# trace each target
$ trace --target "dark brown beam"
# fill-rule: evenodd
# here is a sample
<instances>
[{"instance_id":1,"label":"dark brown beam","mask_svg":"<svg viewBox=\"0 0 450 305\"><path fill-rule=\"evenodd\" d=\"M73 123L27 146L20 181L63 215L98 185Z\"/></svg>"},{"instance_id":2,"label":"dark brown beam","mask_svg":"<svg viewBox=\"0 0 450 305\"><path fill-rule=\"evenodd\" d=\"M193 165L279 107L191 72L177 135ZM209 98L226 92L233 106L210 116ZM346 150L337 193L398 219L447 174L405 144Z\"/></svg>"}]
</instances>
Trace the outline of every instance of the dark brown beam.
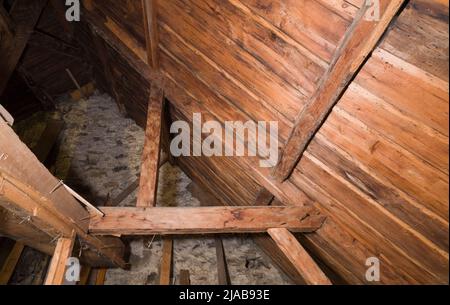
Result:
<instances>
[{"instance_id":1,"label":"dark brown beam","mask_svg":"<svg viewBox=\"0 0 450 305\"><path fill-rule=\"evenodd\" d=\"M2 41L6 41L6 39L11 39L14 35L14 25L9 14L3 6L4 5L0 5L0 33Z\"/></svg>"},{"instance_id":2,"label":"dark brown beam","mask_svg":"<svg viewBox=\"0 0 450 305\"><path fill-rule=\"evenodd\" d=\"M64 30L64 31L69 37L70 39L73 35L73 28L70 22L66 20L65 14L68 7L65 6L65 1L61 0L50 0L50 4L54 11L55 15L56 18Z\"/></svg>"},{"instance_id":3,"label":"dark brown beam","mask_svg":"<svg viewBox=\"0 0 450 305\"><path fill-rule=\"evenodd\" d=\"M32 33L47 2L47 0L16 0L10 12L11 21L15 26L14 36L11 40L0 43L0 71L2 71L0 75L0 95L2 94L10 78L18 63Z\"/></svg>"},{"instance_id":4,"label":"dark brown beam","mask_svg":"<svg viewBox=\"0 0 450 305\"><path fill-rule=\"evenodd\" d=\"M145 141L142 154L139 190L137 201L137 207L150 207L156 205L157 189L158 185L159 163L161 144L161 132L164 103L164 97L163 92L160 88L153 84L152 83L147 115L147 123L145 135Z\"/></svg>"},{"instance_id":5,"label":"dark brown beam","mask_svg":"<svg viewBox=\"0 0 450 305\"><path fill-rule=\"evenodd\" d=\"M283 181L288 178L299 161L311 140L320 128L359 68L375 47L405 0L380 0L380 21L367 21L368 7L364 5L361 9L347 33L341 46L337 51L334 57L329 69L322 80L319 88L310 101L297 118L279 162L271 175L278 181Z\"/></svg>"},{"instance_id":6,"label":"dark brown beam","mask_svg":"<svg viewBox=\"0 0 450 305\"><path fill-rule=\"evenodd\" d=\"M28 43L30 45L61 54L68 57L76 59L83 60L83 56L80 48L56 37L44 32L35 30L33 34L32 34Z\"/></svg>"},{"instance_id":7,"label":"dark brown beam","mask_svg":"<svg viewBox=\"0 0 450 305\"><path fill-rule=\"evenodd\" d=\"M105 235L153 235L157 234L166 235L195 234L240 233L252 233L265 232L271 228L286 228L294 232L313 232L322 226L324 217L315 213L313 207L154 207L146 209L142 208L124 208L103 207L99 208L105 213L105 217L92 217L89 230L92 234Z\"/></svg>"}]
</instances>

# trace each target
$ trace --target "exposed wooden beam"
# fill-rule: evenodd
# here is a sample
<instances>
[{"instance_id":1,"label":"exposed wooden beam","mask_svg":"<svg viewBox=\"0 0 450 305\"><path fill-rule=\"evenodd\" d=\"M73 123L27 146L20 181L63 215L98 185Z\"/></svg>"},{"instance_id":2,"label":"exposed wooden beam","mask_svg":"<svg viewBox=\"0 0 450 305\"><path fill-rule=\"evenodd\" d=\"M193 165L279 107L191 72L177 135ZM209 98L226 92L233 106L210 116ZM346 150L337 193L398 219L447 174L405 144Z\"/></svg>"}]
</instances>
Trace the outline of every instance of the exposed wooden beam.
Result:
<instances>
[{"instance_id":1,"label":"exposed wooden beam","mask_svg":"<svg viewBox=\"0 0 450 305\"><path fill-rule=\"evenodd\" d=\"M45 281L44 285L63 285L65 281L66 264L68 260L72 255L75 239L75 235L70 236L72 237L61 238L58 240L48 271Z\"/></svg>"},{"instance_id":2,"label":"exposed wooden beam","mask_svg":"<svg viewBox=\"0 0 450 305\"><path fill-rule=\"evenodd\" d=\"M123 268L128 267L122 257L122 249L123 245L114 243L108 244L97 237L91 236L76 224L84 219L75 219L68 215L63 214L52 208L51 200L42 194L12 177L5 174L0 171L0 206L22 219L23 221L31 224L38 229L53 238L64 237L69 237L75 232L79 235L82 240L86 242L88 246L92 247L110 260L115 264Z\"/></svg>"},{"instance_id":3,"label":"exposed wooden beam","mask_svg":"<svg viewBox=\"0 0 450 305\"><path fill-rule=\"evenodd\" d=\"M181 271L180 269L179 280L179 284L182 285L191 285L190 277L190 273L189 270L186 270L182 269Z\"/></svg>"},{"instance_id":4,"label":"exposed wooden beam","mask_svg":"<svg viewBox=\"0 0 450 305\"><path fill-rule=\"evenodd\" d=\"M104 285L106 278L107 269L105 268L100 268L96 270L95 285Z\"/></svg>"},{"instance_id":5,"label":"exposed wooden beam","mask_svg":"<svg viewBox=\"0 0 450 305\"><path fill-rule=\"evenodd\" d=\"M171 238L167 238L167 237L163 239L163 244L161 261L160 270L160 275L159 284L162 285L170 285L171 283L172 265L173 243L173 239Z\"/></svg>"},{"instance_id":6,"label":"exposed wooden beam","mask_svg":"<svg viewBox=\"0 0 450 305\"><path fill-rule=\"evenodd\" d=\"M164 101L164 95L162 89L152 83L148 107L146 133L145 131L145 141L142 154L139 190L137 201L137 207L149 207L157 205L156 204L159 168L159 162L161 146L161 132Z\"/></svg>"},{"instance_id":7,"label":"exposed wooden beam","mask_svg":"<svg viewBox=\"0 0 450 305\"><path fill-rule=\"evenodd\" d=\"M4 5L0 5L0 34L3 41L6 41L10 39L14 36L14 25L9 14L3 6Z\"/></svg>"},{"instance_id":8,"label":"exposed wooden beam","mask_svg":"<svg viewBox=\"0 0 450 305\"><path fill-rule=\"evenodd\" d=\"M66 56L75 59L84 60L83 55L80 48L65 41L49 34L41 31L35 30L31 36L28 44L40 48Z\"/></svg>"},{"instance_id":9,"label":"exposed wooden beam","mask_svg":"<svg viewBox=\"0 0 450 305\"><path fill-rule=\"evenodd\" d=\"M66 20L65 15L65 13L68 7L65 6L65 2L60 0L50 0L50 4L54 11L56 18L64 30L64 31L69 37L70 39L73 35L73 28L70 22Z\"/></svg>"},{"instance_id":10,"label":"exposed wooden beam","mask_svg":"<svg viewBox=\"0 0 450 305\"><path fill-rule=\"evenodd\" d=\"M157 0L141 0L143 9L144 23L146 43L147 55L147 63L155 70L159 69L159 57L158 52L159 44L157 20L157 11L158 5Z\"/></svg>"},{"instance_id":11,"label":"exposed wooden beam","mask_svg":"<svg viewBox=\"0 0 450 305\"><path fill-rule=\"evenodd\" d=\"M2 42L0 45L0 71L3 71L0 75L0 95L2 94L10 78L18 63L32 33L47 2L47 0L16 0L9 14L13 23L14 23L15 27L14 37L9 41Z\"/></svg>"},{"instance_id":12,"label":"exposed wooden beam","mask_svg":"<svg viewBox=\"0 0 450 305\"><path fill-rule=\"evenodd\" d=\"M105 217L92 217L90 225L90 232L94 234L129 235L149 235L160 234L164 235L193 234L238 233L252 233L265 232L270 228L286 228L295 232L313 232L321 226L324 220L323 216L315 214L313 207L156 207L147 209L141 208L124 208L102 207L101 210L105 213Z\"/></svg>"},{"instance_id":13,"label":"exposed wooden beam","mask_svg":"<svg viewBox=\"0 0 450 305\"><path fill-rule=\"evenodd\" d=\"M102 64L100 65L103 67L105 79L111 90L117 105L118 105L119 109L122 113L125 113L125 107L122 102L121 98L116 89L116 81L111 66L108 61L109 56L108 51L105 44L106 42L103 38L99 36L95 30L93 30L93 34L94 45Z\"/></svg>"},{"instance_id":14,"label":"exposed wooden beam","mask_svg":"<svg viewBox=\"0 0 450 305\"><path fill-rule=\"evenodd\" d=\"M360 10L352 25L349 29L328 70L322 80L319 88L310 101L297 118L293 129L279 161L272 174L275 179L282 182L288 178L299 161L311 140L322 125L328 115L361 65L375 47L386 30L401 6L405 0L380 0L380 21L371 21L366 18L369 11L368 6L364 5Z\"/></svg>"},{"instance_id":15,"label":"exposed wooden beam","mask_svg":"<svg viewBox=\"0 0 450 305\"><path fill-rule=\"evenodd\" d=\"M31 91L32 91L34 95L41 103L44 109L48 110L52 110L56 107L53 105L55 104L53 99L51 95L41 86L37 83L34 80L31 74L27 70L24 66L19 64L17 67L17 71L18 73Z\"/></svg>"},{"instance_id":16,"label":"exposed wooden beam","mask_svg":"<svg viewBox=\"0 0 450 305\"><path fill-rule=\"evenodd\" d=\"M215 238L216 252L217 261L218 279L218 284L221 285L231 285L231 281L229 275L223 244L222 240L219 236Z\"/></svg>"},{"instance_id":17,"label":"exposed wooden beam","mask_svg":"<svg viewBox=\"0 0 450 305\"><path fill-rule=\"evenodd\" d=\"M89 277L91 273L92 268L89 266L82 266L80 272L80 279L77 285L87 285L88 281L89 281Z\"/></svg>"},{"instance_id":18,"label":"exposed wooden beam","mask_svg":"<svg viewBox=\"0 0 450 305\"><path fill-rule=\"evenodd\" d=\"M16 242L13 247L8 256L1 269L0 270L0 285L7 285L10 279L14 272L16 266L20 258L20 257L25 245L23 243L17 242Z\"/></svg>"},{"instance_id":19,"label":"exposed wooden beam","mask_svg":"<svg viewBox=\"0 0 450 305\"><path fill-rule=\"evenodd\" d=\"M292 233L285 229L280 229L268 229L269 234L303 278L307 284L314 285L331 285L331 282L298 241Z\"/></svg>"}]
</instances>

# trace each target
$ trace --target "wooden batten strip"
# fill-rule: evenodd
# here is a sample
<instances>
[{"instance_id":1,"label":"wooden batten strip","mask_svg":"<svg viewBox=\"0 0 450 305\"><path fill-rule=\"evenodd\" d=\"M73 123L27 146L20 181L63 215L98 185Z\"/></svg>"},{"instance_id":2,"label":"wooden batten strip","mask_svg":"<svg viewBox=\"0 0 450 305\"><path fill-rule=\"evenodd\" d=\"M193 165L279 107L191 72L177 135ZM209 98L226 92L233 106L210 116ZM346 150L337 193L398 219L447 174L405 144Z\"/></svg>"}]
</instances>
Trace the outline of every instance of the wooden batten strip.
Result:
<instances>
[{"instance_id":1,"label":"wooden batten strip","mask_svg":"<svg viewBox=\"0 0 450 305\"><path fill-rule=\"evenodd\" d=\"M310 256L300 243L298 241L292 233L285 229L276 229L274 228L267 231L272 238L276 243L280 249L286 256L303 278L307 284L314 285L331 285L332 283Z\"/></svg>"},{"instance_id":2,"label":"wooden batten strip","mask_svg":"<svg viewBox=\"0 0 450 305\"><path fill-rule=\"evenodd\" d=\"M405 0L380 0L381 17L379 21L373 21L367 20L368 7L364 6L360 10L352 25L348 31L341 46L337 51L330 67L322 80L318 90L313 96L311 100L297 118L294 127L278 164L271 175L279 181L285 181L290 175L305 151L310 141L319 129L357 71L367 57L377 44L383 34Z\"/></svg>"},{"instance_id":3,"label":"wooden batten strip","mask_svg":"<svg viewBox=\"0 0 450 305\"><path fill-rule=\"evenodd\" d=\"M198 234L239 233L260 233L265 232L270 228L286 228L294 232L313 232L322 226L325 216L317 215L312 207L300 207L295 207L153 207L148 209L140 208L124 208L104 207L100 209L105 213L105 217L92 217L90 225L90 233L100 235L151 235L160 234L165 235Z\"/></svg>"}]
</instances>

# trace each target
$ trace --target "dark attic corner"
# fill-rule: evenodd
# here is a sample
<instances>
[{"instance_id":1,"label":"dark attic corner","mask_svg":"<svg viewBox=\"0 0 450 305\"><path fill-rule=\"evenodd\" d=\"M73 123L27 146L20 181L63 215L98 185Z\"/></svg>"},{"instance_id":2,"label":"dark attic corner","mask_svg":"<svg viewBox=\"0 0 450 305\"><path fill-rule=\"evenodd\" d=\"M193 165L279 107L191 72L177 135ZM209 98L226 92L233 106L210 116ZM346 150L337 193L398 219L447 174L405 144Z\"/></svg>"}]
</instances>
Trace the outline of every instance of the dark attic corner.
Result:
<instances>
[{"instance_id":1,"label":"dark attic corner","mask_svg":"<svg viewBox=\"0 0 450 305\"><path fill-rule=\"evenodd\" d=\"M173 285L172 300L240 300L273 301L275 285L448 285L449 209L448 44L448 0L83 0L0 0L0 285ZM254 285L255 289L237 289L228 296L208 294L197 285Z\"/></svg>"}]
</instances>

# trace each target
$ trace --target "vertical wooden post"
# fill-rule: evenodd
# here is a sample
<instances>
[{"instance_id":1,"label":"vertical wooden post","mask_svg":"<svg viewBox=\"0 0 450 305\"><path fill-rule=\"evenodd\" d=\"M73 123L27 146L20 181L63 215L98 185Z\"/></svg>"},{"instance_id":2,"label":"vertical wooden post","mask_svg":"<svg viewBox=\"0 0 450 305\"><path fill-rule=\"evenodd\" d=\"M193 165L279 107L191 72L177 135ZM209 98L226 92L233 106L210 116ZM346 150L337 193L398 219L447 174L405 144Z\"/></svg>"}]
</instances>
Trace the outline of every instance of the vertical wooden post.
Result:
<instances>
[{"instance_id":1,"label":"vertical wooden post","mask_svg":"<svg viewBox=\"0 0 450 305\"><path fill-rule=\"evenodd\" d=\"M161 132L162 116L164 96L162 90L157 86L152 84L148 109L144 148L142 154L141 169L139 191L137 201L137 207L151 207L156 205L157 188L158 184L159 164L161 140Z\"/></svg>"},{"instance_id":2,"label":"vertical wooden post","mask_svg":"<svg viewBox=\"0 0 450 305\"><path fill-rule=\"evenodd\" d=\"M219 285L230 285L231 283L228 271L223 244L222 240L219 236L215 238L216 250L217 263L218 275L218 281Z\"/></svg>"},{"instance_id":3,"label":"vertical wooden post","mask_svg":"<svg viewBox=\"0 0 450 305\"><path fill-rule=\"evenodd\" d=\"M11 277L20 258L22 252L24 248L24 244L20 243L21 242L16 242L13 248L9 254L0 271L0 285L7 285Z\"/></svg>"},{"instance_id":4,"label":"vertical wooden post","mask_svg":"<svg viewBox=\"0 0 450 305\"><path fill-rule=\"evenodd\" d=\"M171 283L172 258L173 246L173 240L170 238L163 239L162 259L160 269L160 279L159 284L162 285L170 285Z\"/></svg>"},{"instance_id":5,"label":"vertical wooden post","mask_svg":"<svg viewBox=\"0 0 450 305\"><path fill-rule=\"evenodd\" d=\"M45 281L45 285L63 285L65 281L66 264L69 258L71 257L73 249L75 238L74 234L71 238L61 238L59 239L53 256L50 265Z\"/></svg>"}]
</instances>

